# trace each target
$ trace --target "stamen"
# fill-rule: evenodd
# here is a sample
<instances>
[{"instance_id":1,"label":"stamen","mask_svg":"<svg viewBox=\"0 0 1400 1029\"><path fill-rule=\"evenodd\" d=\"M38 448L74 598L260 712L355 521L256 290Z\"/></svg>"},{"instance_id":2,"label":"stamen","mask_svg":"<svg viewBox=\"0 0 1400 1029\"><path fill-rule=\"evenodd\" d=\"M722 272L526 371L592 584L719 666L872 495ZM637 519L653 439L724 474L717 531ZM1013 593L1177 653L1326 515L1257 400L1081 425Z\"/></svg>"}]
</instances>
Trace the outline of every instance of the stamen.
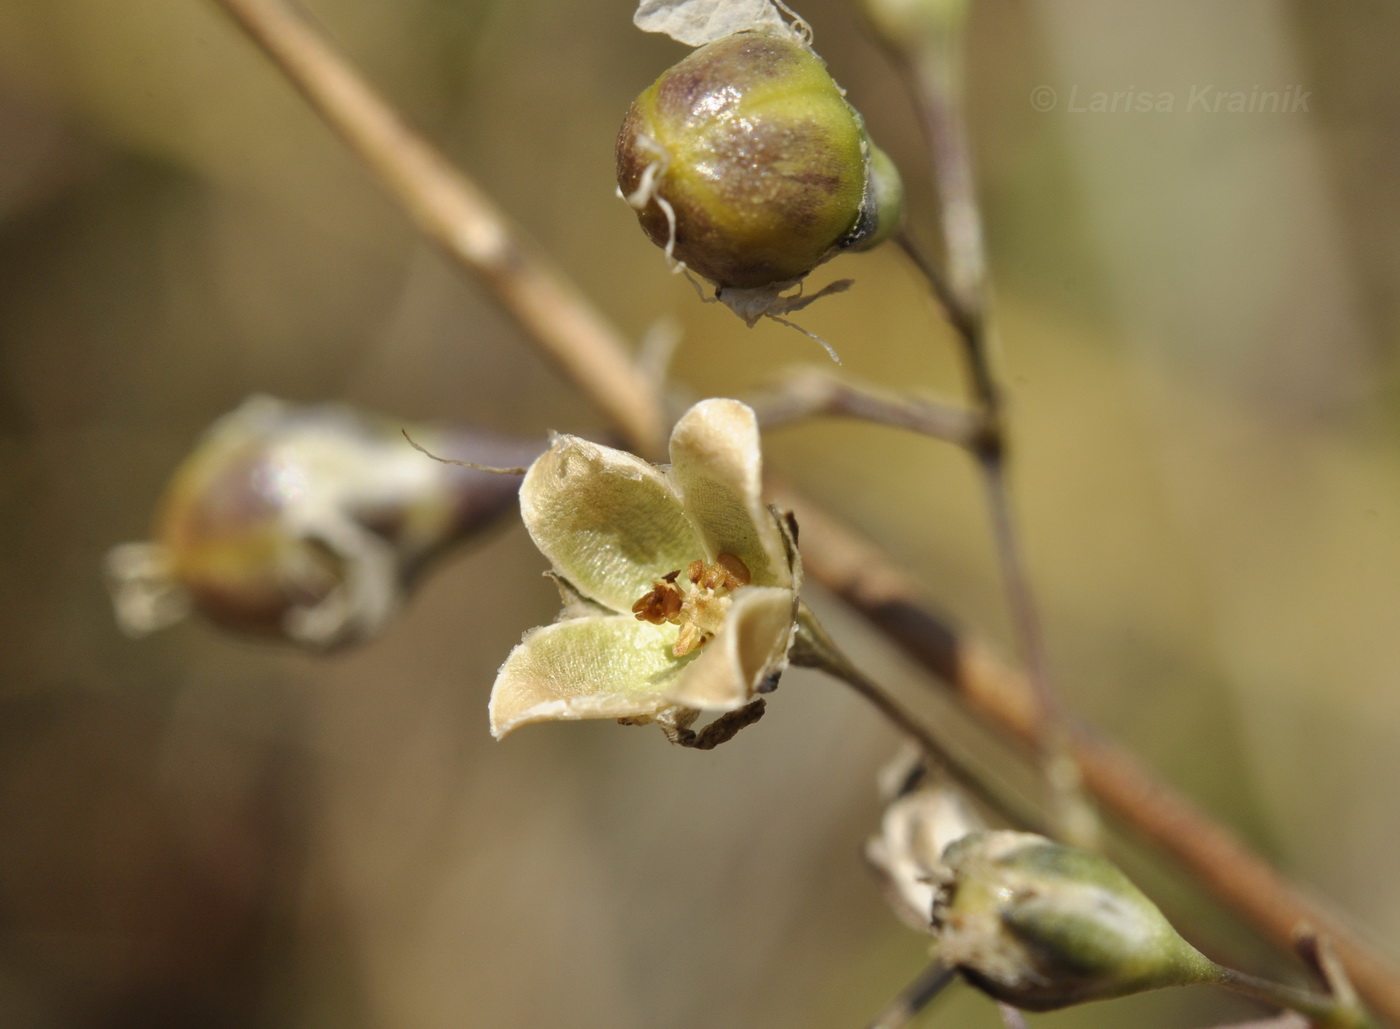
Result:
<instances>
[{"instance_id":1,"label":"stamen","mask_svg":"<svg viewBox=\"0 0 1400 1029\"><path fill-rule=\"evenodd\" d=\"M684 597L679 587L674 585L674 579L678 572L673 572L663 579L655 581L652 590L635 602L631 609L637 619L657 625L673 622L678 619L684 603Z\"/></svg>"},{"instance_id":2,"label":"stamen","mask_svg":"<svg viewBox=\"0 0 1400 1029\"><path fill-rule=\"evenodd\" d=\"M718 555L716 559L716 564L723 567L728 574L726 582L726 587L731 590L736 589L740 586L747 585L751 582L751 574L745 563L738 557L731 553L726 552Z\"/></svg>"},{"instance_id":3,"label":"stamen","mask_svg":"<svg viewBox=\"0 0 1400 1029\"><path fill-rule=\"evenodd\" d=\"M729 594L752 581L748 566L736 555L726 552L717 556L713 565L697 558L685 570L687 585L677 585L682 571L673 570L654 582L651 590L633 604L631 609L637 619L654 625L673 624L680 628L672 651L676 657L683 657L707 644L722 625L731 601Z\"/></svg>"}]
</instances>

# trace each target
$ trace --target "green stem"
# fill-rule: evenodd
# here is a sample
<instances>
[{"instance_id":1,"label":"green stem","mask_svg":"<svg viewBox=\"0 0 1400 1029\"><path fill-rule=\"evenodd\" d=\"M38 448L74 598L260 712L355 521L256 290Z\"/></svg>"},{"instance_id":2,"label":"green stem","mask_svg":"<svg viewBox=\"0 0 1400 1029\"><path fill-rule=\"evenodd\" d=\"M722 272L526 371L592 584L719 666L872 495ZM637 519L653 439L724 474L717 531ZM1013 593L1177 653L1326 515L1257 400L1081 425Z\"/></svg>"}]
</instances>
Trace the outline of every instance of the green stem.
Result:
<instances>
[{"instance_id":1,"label":"green stem","mask_svg":"<svg viewBox=\"0 0 1400 1029\"><path fill-rule=\"evenodd\" d=\"M789 660L795 665L819 669L851 687L897 729L916 742L949 778L1016 825L1036 827L1039 819L1024 806L987 782L984 776L946 748L929 729L890 696L888 692L864 675L835 643L806 604L798 602L798 630Z\"/></svg>"},{"instance_id":2,"label":"green stem","mask_svg":"<svg viewBox=\"0 0 1400 1029\"><path fill-rule=\"evenodd\" d=\"M1361 1007L1344 1003L1335 997L1281 984L1217 965L1217 985L1279 1007L1297 1012L1312 1021L1318 1029L1382 1029Z\"/></svg>"}]
</instances>

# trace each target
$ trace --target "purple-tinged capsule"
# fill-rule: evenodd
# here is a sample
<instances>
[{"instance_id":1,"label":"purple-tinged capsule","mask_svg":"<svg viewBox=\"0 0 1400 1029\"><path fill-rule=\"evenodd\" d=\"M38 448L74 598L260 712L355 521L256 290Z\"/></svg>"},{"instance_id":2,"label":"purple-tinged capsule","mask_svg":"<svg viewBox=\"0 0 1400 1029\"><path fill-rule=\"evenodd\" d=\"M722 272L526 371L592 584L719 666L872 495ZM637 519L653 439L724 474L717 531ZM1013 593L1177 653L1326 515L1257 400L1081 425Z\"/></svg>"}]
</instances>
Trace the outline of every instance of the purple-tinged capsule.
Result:
<instances>
[{"instance_id":1,"label":"purple-tinged capsule","mask_svg":"<svg viewBox=\"0 0 1400 1029\"><path fill-rule=\"evenodd\" d=\"M108 553L107 570L119 624L137 636L170 624L192 610L227 629L280 638L311 648L332 648L373 637L384 625L431 557L484 527L514 503L520 478L435 461L404 439L405 423L338 404L296 405L258 395L216 422L175 472L158 507L153 542L122 544ZM405 431L431 454L492 466L528 464L543 448L543 443L455 427L413 426Z\"/></svg>"}]
</instances>

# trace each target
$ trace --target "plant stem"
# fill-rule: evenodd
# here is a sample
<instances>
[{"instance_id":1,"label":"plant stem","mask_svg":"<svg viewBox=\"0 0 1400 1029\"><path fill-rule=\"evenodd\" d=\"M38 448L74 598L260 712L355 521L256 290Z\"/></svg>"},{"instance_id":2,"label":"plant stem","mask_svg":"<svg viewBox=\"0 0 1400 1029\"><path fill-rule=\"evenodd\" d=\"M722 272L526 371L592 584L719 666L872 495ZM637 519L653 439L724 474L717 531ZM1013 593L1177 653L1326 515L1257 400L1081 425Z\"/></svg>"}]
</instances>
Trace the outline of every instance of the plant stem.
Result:
<instances>
[{"instance_id":1,"label":"plant stem","mask_svg":"<svg viewBox=\"0 0 1400 1029\"><path fill-rule=\"evenodd\" d=\"M1279 1007L1294 1011L1306 1017L1320 1029L1379 1029L1378 1025L1361 1008L1343 1003L1333 996L1300 989L1257 977L1222 966L1217 966L1217 985Z\"/></svg>"},{"instance_id":2,"label":"plant stem","mask_svg":"<svg viewBox=\"0 0 1400 1029\"><path fill-rule=\"evenodd\" d=\"M943 402L899 394L836 376L824 369L806 366L790 372L775 386L745 400L756 412L761 428L766 431L814 416L848 417L908 430L966 448L972 448L981 431L982 420L979 414Z\"/></svg>"},{"instance_id":3,"label":"plant stem","mask_svg":"<svg viewBox=\"0 0 1400 1029\"><path fill-rule=\"evenodd\" d=\"M933 962L903 989L869 1025L869 1029L903 1029L957 977L955 971L938 962Z\"/></svg>"},{"instance_id":4,"label":"plant stem","mask_svg":"<svg viewBox=\"0 0 1400 1029\"><path fill-rule=\"evenodd\" d=\"M664 455L665 424L660 398L627 357L626 343L577 290L472 181L466 178L434 147L410 128L309 23L280 0L216 0L272 59L428 237L444 249L453 260L485 281L494 297L527 330L535 341L629 438L642 454Z\"/></svg>"},{"instance_id":5,"label":"plant stem","mask_svg":"<svg viewBox=\"0 0 1400 1029\"><path fill-rule=\"evenodd\" d=\"M1084 796L1082 777L1068 742L1063 707L1053 683L1034 594L1017 534L1008 480L1002 391L991 363L987 303L988 281L986 257L963 108L963 27L958 23L923 39L906 41L898 53L912 82L923 118L941 209L940 223L948 272L946 281L906 233L899 241L943 305L960 339L971 390L983 417L982 432L973 449L983 480L1004 589L1037 710L1039 751L1055 824L1063 840L1094 850L1099 836L1096 814Z\"/></svg>"},{"instance_id":6,"label":"plant stem","mask_svg":"<svg viewBox=\"0 0 1400 1029\"><path fill-rule=\"evenodd\" d=\"M1066 714L1050 679L1043 633L1015 527L1004 462L1000 456L979 459L1000 562L1004 590L1021 645L1038 717L1037 733L1041 764L1052 805L1052 820L1062 839L1085 849L1097 849L1099 830L1097 815L1084 796L1082 775L1070 744Z\"/></svg>"},{"instance_id":7,"label":"plant stem","mask_svg":"<svg viewBox=\"0 0 1400 1029\"><path fill-rule=\"evenodd\" d=\"M834 642L805 602L799 602L797 635L791 652L791 661L795 665L819 669L847 685L868 702L894 727L919 745L931 761L953 781L1016 825L1035 826L1038 820L1033 813L990 784L985 777L949 750L928 728L897 702L888 692L864 675Z\"/></svg>"}]
</instances>

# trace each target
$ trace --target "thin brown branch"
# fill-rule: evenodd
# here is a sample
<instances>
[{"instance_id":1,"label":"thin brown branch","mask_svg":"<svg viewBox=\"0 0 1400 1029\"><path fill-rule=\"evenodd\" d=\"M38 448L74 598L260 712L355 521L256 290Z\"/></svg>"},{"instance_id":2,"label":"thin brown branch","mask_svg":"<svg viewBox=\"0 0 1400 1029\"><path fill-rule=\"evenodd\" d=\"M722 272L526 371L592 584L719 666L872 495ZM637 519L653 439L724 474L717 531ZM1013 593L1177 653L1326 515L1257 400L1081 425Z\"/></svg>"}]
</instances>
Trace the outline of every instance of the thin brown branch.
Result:
<instances>
[{"instance_id":1,"label":"thin brown branch","mask_svg":"<svg viewBox=\"0 0 1400 1029\"><path fill-rule=\"evenodd\" d=\"M962 340L965 360L971 352L981 352L981 345L970 349L970 340L979 340L982 329L980 315L965 309L941 269L934 263L906 230L896 235L893 241L901 249L930 288L942 309L946 319ZM983 408L995 412L1001 410L1001 398L986 360L968 361L967 375L974 384L974 395L978 397Z\"/></svg>"},{"instance_id":2,"label":"thin brown branch","mask_svg":"<svg viewBox=\"0 0 1400 1029\"><path fill-rule=\"evenodd\" d=\"M982 430L983 420L978 414L937 400L897 394L874 386L838 377L825 369L806 367L793 370L767 391L746 398L764 430L782 427L812 417L849 417L904 429L971 449Z\"/></svg>"},{"instance_id":3,"label":"thin brown branch","mask_svg":"<svg viewBox=\"0 0 1400 1029\"><path fill-rule=\"evenodd\" d=\"M1299 955L1314 971L1327 990L1345 1007L1355 1010L1361 1006L1355 988L1330 939L1318 935L1311 926L1303 926L1295 934L1295 947Z\"/></svg>"},{"instance_id":4,"label":"thin brown branch","mask_svg":"<svg viewBox=\"0 0 1400 1029\"><path fill-rule=\"evenodd\" d=\"M934 962L921 971L886 1007L869 1025L868 1029L905 1029L956 977L956 973L940 963Z\"/></svg>"},{"instance_id":5,"label":"thin brown branch","mask_svg":"<svg viewBox=\"0 0 1400 1029\"><path fill-rule=\"evenodd\" d=\"M216 0L266 52L427 236L441 246L455 262L482 279L500 304L517 319L543 351L576 383L641 452L655 457L663 452L665 425L660 399L628 359L624 339L501 211L433 146L412 130L314 28L279 0Z\"/></svg>"},{"instance_id":6,"label":"thin brown branch","mask_svg":"<svg viewBox=\"0 0 1400 1029\"><path fill-rule=\"evenodd\" d=\"M1041 622L1016 526L1004 459L987 457L979 461L1002 578L1002 583L1021 650L1030 690L1035 703L1037 749L1052 808L1052 821L1062 839L1079 846L1097 850L1099 840L1098 816L1083 794L1083 777L1075 759L1068 728L1069 716L1050 677L1048 657Z\"/></svg>"},{"instance_id":7,"label":"thin brown branch","mask_svg":"<svg viewBox=\"0 0 1400 1029\"><path fill-rule=\"evenodd\" d=\"M947 270L945 278L920 252L907 232L899 239L904 250L924 274L958 334L971 390L985 421L976 456L981 471L1005 593L1036 706L1039 725L1038 742L1043 771L1060 835L1076 845L1094 847L1097 835L1096 815L1083 796L1081 777L1067 742L1066 713L1052 679L1034 592L1017 532L1008 474L1002 390L992 364L987 310L988 278L984 239L963 108L963 24L955 17L941 30L922 37L901 39L894 51L912 86L922 114L940 206L940 227Z\"/></svg>"},{"instance_id":8,"label":"thin brown branch","mask_svg":"<svg viewBox=\"0 0 1400 1029\"><path fill-rule=\"evenodd\" d=\"M985 323L987 268L983 229L977 197L963 103L963 26L957 23L930 38L914 41L904 52L919 100L941 208L940 222L951 290L966 321L979 326ZM980 338L982 362L986 363L984 331ZM994 387L994 378L988 373L983 384Z\"/></svg>"},{"instance_id":9,"label":"thin brown branch","mask_svg":"<svg viewBox=\"0 0 1400 1029\"><path fill-rule=\"evenodd\" d=\"M485 281L545 352L558 353L561 367L640 452L655 452L661 432L660 401L645 379L632 375L620 334L530 248L522 246L509 223L476 202L480 192L408 131L342 60L275 0L218 0L278 62L368 164L387 163L392 195L431 237L443 243L450 257ZM1129 755L1083 729L1075 729L1073 742L1090 792L1156 849L1173 857L1227 906L1289 951L1294 927L1305 921L1331 939L1360 994L1382 1015L1400 1025L1400 977L1363 943L1302 895L1228 831L1153 776ZM804 499L789 493L780 499L797 510L803 526L802 551L810 575L850 604L952 688L966 705L1009 736L1031 746L1037 737L1035 707L1027 682L978 641L926 607L912 582L884 555ZM477 246L529 269L515 275L474 254ZM402 144L413 157L396 159L391 152Z\"/></svg>"}]
</instances>

